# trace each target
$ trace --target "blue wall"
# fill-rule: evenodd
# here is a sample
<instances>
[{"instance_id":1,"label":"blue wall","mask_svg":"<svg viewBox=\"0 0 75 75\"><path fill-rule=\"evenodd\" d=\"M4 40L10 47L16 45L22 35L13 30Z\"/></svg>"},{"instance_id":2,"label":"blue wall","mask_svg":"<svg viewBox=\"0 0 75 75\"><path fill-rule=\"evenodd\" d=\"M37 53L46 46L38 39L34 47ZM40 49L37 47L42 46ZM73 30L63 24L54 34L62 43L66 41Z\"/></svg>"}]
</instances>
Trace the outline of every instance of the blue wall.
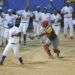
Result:
<instances>
[{"instance_id":1,"label":"blue wall","mask_svg":"<svg viewBox=\"0 0 75 75\"><path fill-rule=\"evenodd\" d=\"M11 9L19 10L24 9L26 4L26 0L5 0L4 3L3 8L4 10Z\"/></svg>"},{"instance_id":2,"label":"blue wall","mask_svg":"<svg viewBox=\"0 0 75 75\"><path fill-rule=\"evenodd\" d=\"M53 3L53 6L57 9L63 8L62 7L64 4L64 0L53 0L53 1L51 5L50 0L31 0L31 4L32 6L30 7L36 8L34 7L38 5L42 7L40 8L46 7L50 8L51 7L52 9L52 5Z\"/></svg>"},{"instance_id":3,"label":"blue wall","mask_svg":"<svg viewBox=\"0 0 75 75\"><path fill-rule=\"evenodd\" d=\"M50 4L50 0L30 0L30 9L31 9L35 10L36 8L36 6L41 6L41 9L45 8L43 7L48 7L49 12L50 11L53 11L55 9L59 11L60 11L60 10L64 5L64 0L53 0L52 4L51 2ZM26 0L5 0L4 2L3 9L6 10L11 8L12 9L18 10L25 9L25 8L27 5Z\"/></svg>"}]
</instances>

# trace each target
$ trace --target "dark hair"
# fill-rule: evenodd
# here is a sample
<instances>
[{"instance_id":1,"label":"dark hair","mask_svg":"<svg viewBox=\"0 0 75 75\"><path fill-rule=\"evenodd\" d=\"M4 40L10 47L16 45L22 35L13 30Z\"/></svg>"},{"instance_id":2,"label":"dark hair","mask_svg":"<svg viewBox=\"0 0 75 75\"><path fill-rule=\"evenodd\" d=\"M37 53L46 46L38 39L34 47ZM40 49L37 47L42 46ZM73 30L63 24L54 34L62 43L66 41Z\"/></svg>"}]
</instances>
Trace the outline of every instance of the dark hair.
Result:
<instances>
[{"instance_id":1,"label":"dark hair","mask_svg":"<svg viewBox=\"0 0 75 75\"><path fill-rule=\"evenodd\" d=\"M21 18L22 17L17 17L15 24L16 27L19 27L20 26Z\"/></svg>"}]
</instances>

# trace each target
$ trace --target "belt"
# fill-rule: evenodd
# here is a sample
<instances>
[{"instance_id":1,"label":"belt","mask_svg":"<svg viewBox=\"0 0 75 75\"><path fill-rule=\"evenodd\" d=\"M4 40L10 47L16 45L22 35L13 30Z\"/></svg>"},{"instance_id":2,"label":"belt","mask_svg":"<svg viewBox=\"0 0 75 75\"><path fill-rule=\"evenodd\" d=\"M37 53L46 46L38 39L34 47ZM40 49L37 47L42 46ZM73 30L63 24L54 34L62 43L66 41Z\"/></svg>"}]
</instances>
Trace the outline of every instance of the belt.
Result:
<instances>
[{"instance_id":1,"label":"belt","mask_svg":"<svg viewBox=\"0 0 75 75\"><path fill-rule=\"evenodd\" d=\"M71 17L63 17L66 18L73 18Z\"/></svg>"},{"instance_id":2,"label":"belt","mask_svg":"<svg viewBox=\"0 0 75 75\"><path fill-rule=\"evenodd\" d=\"M17 43L10 43L15 45Z\"/></svg>"},{"instance_id":3,"label":"belt","mask_svg":"<svg viewBox=\"0 0 75 75\"><path fill-rule=\"evenodd\" d=\"M34 20L34 22L40 22L35 20Z\"/></svg>"},{"instance_id":4,"label":"belt","mask_svg":"<svg viewBox=\"0 0 75 75\"><path fill-rule=\"evenodd\" d=\"M60 26L58 25L53 25L56 26Z\"/></svg>"},{"instance_id":5,"label":"belt","mask_svg":"<svg viewBox=\"0 0 75 75\"><path fill-rule=\"evenodd\" d=\"M20 22L23 23L29 23L27 22Z\"/></svg>"}]
</instances>

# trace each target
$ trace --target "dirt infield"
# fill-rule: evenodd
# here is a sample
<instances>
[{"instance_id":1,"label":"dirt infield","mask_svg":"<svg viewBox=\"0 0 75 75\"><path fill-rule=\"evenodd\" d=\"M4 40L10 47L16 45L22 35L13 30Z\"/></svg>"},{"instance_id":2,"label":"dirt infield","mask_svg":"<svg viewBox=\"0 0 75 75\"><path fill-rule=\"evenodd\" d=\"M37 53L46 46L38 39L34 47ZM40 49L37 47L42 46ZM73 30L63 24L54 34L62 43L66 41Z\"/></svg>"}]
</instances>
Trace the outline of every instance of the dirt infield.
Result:
<instances>
[{"instance_id":1,"label":"dirt infield","mask_svg":"<svg viewBox=\"0 0 75 75\"><path fill-rule=\"evenodd\" d=\"M51 59L47 58L47 56L40 45L40 44L38 41L36 45L36 41L33 41L27 43L27 46L22 48L23 53L22 51L22 53L25 64L23 65L21 65L15 61L16 59L15 60L12 54L12 52L9 56L9 57L6 62L3 66L0 66L0 75L75 75L75 39L72 40L68 39L63 39L65 38L59 40L61 41L60 46L61 47L59 47L61 51L61 55L65 57L61 59L56 58L56 57L53 59ZM31 43L33 42L33 44Z\"/></svg>"}]
</instances>

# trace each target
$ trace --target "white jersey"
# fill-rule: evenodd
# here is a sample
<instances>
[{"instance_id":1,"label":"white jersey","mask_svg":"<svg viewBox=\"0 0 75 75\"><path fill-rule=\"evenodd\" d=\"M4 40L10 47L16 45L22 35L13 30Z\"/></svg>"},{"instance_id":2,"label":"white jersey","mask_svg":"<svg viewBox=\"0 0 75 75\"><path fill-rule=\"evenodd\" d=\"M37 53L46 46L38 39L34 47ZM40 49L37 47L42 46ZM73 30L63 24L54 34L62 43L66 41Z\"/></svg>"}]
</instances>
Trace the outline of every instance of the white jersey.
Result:
<instances>
[{"instance_id":1,"label":"white jersey","mask_svg":"<svg viewBox=\"0 0 75 75\"><path fill-rule=\"evenodd\" d=\"M22 14L22 17L21 22L29 22L30 16L30 12L28 11L29 12L24 11Z\"/></svg>"},{"instance_id":2,"label":"white jersey","mask_svg":"<svg viewBox=\"0 0 75 75\"><path fill-rule=\"evenodd\" d=\"M20 28L19 28L15 26L13 26L9 31L9 36L8 43L13 43L18 44L19 42L19 37L15 36L12 37L12 35L16 34L20 32L21 32Z\"/></svg>"},{"instance_id":3,"label":"white jersey","mask_svg":"<svg viewBox=\"0 0 75 75\"><path fill-rule=\"evenodd\" d=\"M64 16L64 18L72 18L73 8L71 6L67 7L69 6L64 6L61 10L61 12Z\"/></svg>"},{"instance_id":4,"label":"white jersey","mask_svg":"<svg viewBox=\"0 0 75 75\"><path fill-rule=\"evenodd\" d=\"M41 13L42 12L34 11L33 13L35 16L34 22L35 20L35 22L39 22L40 21Z\"/></svg>"},{"instance_id":5,"label":"white jersey","mask_svg":"<svg viewBox=\"0 0 75 75\"><path fill-rule=\"evenodd\" d=\"M45 15L45 13L41 13L41 22L47 20L49 21L50 19L50 15L46 13Z\"/></svg>"},{"instance_id":6,"label":"white jersey","mask_svg":"<svg viewBox=\"0 0 75 75\"><path fill-rule=\"evenodd\" d=\"M15 24L15 18L12 14L11 16L8 14L4 14L4 26L7 27L8 27L9 22L10 23Z\"/></svg>"},{"instance_id":7,"label":"white jersey","mask_svg":"<svg viewBox=\"0 0 75 75\"><path fill-rule=\"evenodd\" d=\"M55 23L51 23L54 25L60 25L60 22L57 21L61 20L61 18L60 14L54 15L56 14L52 14L51 16L51 20Z\"/></svg>"}]
</instances>

